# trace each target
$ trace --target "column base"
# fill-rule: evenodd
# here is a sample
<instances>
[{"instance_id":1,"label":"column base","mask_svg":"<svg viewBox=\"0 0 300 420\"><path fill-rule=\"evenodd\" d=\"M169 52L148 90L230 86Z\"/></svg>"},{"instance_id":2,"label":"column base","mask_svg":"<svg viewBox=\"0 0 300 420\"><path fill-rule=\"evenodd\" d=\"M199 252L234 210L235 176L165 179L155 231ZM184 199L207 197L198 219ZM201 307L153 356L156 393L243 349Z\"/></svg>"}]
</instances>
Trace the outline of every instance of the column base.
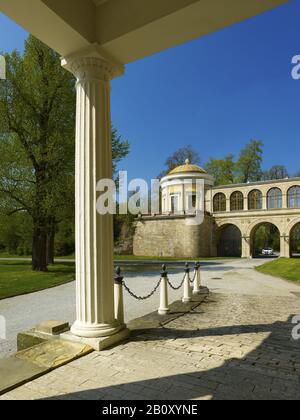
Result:
<instances>
[{"instance_id":1,"label":"column base","mask_svg":"<svg viewBox=\"0 0 300 420\"><path fill-rule=\"evenodd\" d=\"M169 314L170 310L171 309L165 308L167 309L159 309L158 312L159 315L165 315Z\"/></svg>"},{"instance_id":2,"label":"column base","mask_svg":"<svg viewBox=\"0 0 300 420\"><path fill-rule=\"evenodd\" d=\"M183 298L182 301L184 303L188 303L192 301L192 298Z\"/></svg>"},{"instance_id":3,"label":"column base","mask_svg":"<svg viewBox=\"0 0 300 420\"><path fill-rule=\"evenodd\" d=\"M128 338L130 334L130 330L123 326L122 329L113 335L108 336L104 337L92 338L79 337L71 332L61 334L60 338L63 340L88 345L96 351L102 351L106 349L114 346L120 343Z\"/></svg>"},{"instance_id":4,"label":"column base","mask_svg":"<svg viewBox=\"0 0 300 420\"><path fill-rule=\"evenodd\" d=\"M125 327L116 322L113 324L109 324L89 325L76 321L71 328L71 332L74 336L78 336L80 338L89 338L94 339L111 336L117 333Z\"/></svg>"}]
</instances>

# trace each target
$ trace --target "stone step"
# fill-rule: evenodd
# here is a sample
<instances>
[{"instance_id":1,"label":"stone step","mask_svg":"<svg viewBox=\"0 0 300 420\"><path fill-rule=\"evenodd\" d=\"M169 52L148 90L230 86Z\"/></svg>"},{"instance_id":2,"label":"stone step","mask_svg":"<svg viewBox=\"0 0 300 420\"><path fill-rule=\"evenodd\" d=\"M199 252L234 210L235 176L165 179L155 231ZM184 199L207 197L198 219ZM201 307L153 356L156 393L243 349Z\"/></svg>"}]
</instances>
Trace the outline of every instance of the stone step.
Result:
<instances>
[{"instance_id":1,"label":"stone step","mask_svg":"<svg viewBox=\"0 0 300 420\"><path fill-rule=\"evenodd\" d=\"M49 372L72 361L91 353L94 350L89 346L78 343L67 342L59 339L45 342L23 351L18 352L13 356L0 360L0 395L20 386Z\"/></svg>"}]
</instances>

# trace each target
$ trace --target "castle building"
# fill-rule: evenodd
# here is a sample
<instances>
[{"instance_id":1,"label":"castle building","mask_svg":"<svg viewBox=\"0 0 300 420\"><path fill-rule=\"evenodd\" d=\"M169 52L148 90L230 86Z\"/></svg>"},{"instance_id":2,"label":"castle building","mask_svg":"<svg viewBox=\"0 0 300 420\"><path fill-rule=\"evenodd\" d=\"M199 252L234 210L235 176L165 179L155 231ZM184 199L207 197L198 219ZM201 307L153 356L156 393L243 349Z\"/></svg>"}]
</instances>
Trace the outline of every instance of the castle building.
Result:
<instances>
[{"instance_id":1,"label":"castle building","mask_svg":"<svg viewBox=\"0 0 300 420\"><path fill-rule=\"evenodd\" d=\"M232 184L224 186L214 186L214 179L203 168L192 164L187 160L184 165L177 167L161 180L161 206L162 210L160 214L140 216L136 223L134 239L134 255L141 256L190 258L209 257L224 257L229 256L251 258L255 256L255 238L260 226L268 226L272 231L278 233L278 247L280 244L280 256L289 258L297 255L297 251L300 247L300 178L290 178L279 180L258 182L243 184ZM202 213L202 220L198 219Z\"/></svg>"}]
</instances>

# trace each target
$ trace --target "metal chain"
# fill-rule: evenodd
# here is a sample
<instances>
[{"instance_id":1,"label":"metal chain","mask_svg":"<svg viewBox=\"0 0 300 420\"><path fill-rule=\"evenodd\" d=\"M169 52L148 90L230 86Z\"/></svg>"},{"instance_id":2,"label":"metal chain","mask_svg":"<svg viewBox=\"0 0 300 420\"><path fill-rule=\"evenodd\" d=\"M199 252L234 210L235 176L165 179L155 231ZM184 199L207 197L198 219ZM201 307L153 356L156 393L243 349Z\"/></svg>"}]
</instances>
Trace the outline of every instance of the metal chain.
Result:
<instances>
[{"instance_id":1,"label":"metal chain","mask_svg":"<svg viewBox=\"0 0 300 420\"><path fill-rule=\"evenodd\" d=\"M152 297L156 292L161 284L162 278L160 278L160 279L153 291L148 295L143 297L135 295L126 284L127 283L123 282L124 287L127 292L128 292L130 296L137 300L143 301L148 299Z\"/></svg>"},{"instance_id":2,"label":"metal chain","mask_svg":"<svg viewBox=\"0 0 300 420\"><path fill-rule=\"evenodd\" d=\"M170 287L175 291L179 290L182 286L184 282L186 274L185 274L182 281L178 287L175 287L170 281L168 277L168 280L167 280Z\"/></svg>"},{"instance_id":3,"label":"metal chain","mask_svg":"<svg viewBox=\"0 0 300 420\"><path fill-rule=\"evenodd\" d=\"M197 272L195 269L193 279L191 280L190 281L191 284L193 284L196 278Z\"/></svg>"}]
</instances>

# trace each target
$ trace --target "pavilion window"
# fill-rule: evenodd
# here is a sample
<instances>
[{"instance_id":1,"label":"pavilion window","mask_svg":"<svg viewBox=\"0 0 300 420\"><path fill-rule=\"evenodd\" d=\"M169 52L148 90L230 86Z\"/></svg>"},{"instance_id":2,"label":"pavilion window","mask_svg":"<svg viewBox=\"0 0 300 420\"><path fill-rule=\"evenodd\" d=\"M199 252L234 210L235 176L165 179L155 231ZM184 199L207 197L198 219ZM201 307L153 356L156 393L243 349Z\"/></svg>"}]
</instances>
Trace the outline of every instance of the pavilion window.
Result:
<instances>
[{"instance_id":1,"label":"pavilion window","mask_svg":"<svg viewBox=\"0 0 300 420\"><path fill-rule=\"evenodd\" d=\"M232 194L230 200L230 207L231 211L239 211L244 210L244 197L242 193L237 191Z\"/></svg>"},{"instance_id":2,"label":"pavilion window","mask_svg":"<svg viewBox=\"0 0 300 420\"><path fill-rule=\"evenodd\" d=\"M291 208L300 208L300 186L293 186L295 187L290 188L288 192L288 207Z\"/></svg>"},{"instance_id":3,"label":"pavilion window","mask_svg":"<svg viewBox=\"0 0 300 420\"><path fill-rule=\"evenodd\" d=\"M282 191L278 188L272 188L268 193L268 209L278 209L282 208Z\"/></svg>"},{"instance_id":4,"label":"pavilion window","mask_svg":"<svg viewBox=\"0 0 300 420\"><path fill-rule=\"evenodd\" d=\"M213 211L216 212L225 212L226 210L226 198L225 194L221 193L219 193L214 196L213 205Z\"/></svg>"},{"instance_id":5,"label":"pavilion window","mask_svg":"<svg viewBox=\"0 0 300 420\"><path fill-rule=\"evenodd\" d=\"M258 190L254 190L250 192L248 198L248 209L251 210L261 210L263 206L263 199L262 192Z\"/></svg>"}]
</instances>

